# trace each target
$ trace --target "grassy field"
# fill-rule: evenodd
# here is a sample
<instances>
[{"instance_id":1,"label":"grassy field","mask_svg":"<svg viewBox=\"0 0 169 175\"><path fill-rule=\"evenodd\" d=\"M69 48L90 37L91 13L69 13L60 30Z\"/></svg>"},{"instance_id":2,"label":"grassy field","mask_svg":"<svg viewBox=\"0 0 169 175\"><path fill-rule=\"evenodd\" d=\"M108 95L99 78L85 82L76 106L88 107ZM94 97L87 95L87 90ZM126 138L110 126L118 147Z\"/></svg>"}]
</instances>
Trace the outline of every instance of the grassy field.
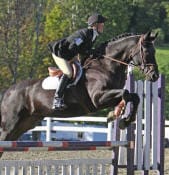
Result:
<instances>
[{"instance_id":1,"label":"grassy field","mask_svg":"<svg viewBox=\"0 0 169 175\"><path fill-rule=\"evenodd\" d=\"M162 47L156 47L156 57L160 73L164 75L165 75L165 115L166 119L168 119L169 121L169 45L166 45Z\"/></svg>"},{"instance_id":2,"label":"grassy field","mask_svg":"<svg viewBox=\"0 0 169 175\"><path fill-rule=\"evenodd\" d=\"M156 54L157 64L158 62L160 73L161 71L163 75L164 74L166 73L164 70L164 66L168 66L167 65L169 66L169 45L168 45L161 47L157 47L156 50Z\"/></svg>"}]
</instances>

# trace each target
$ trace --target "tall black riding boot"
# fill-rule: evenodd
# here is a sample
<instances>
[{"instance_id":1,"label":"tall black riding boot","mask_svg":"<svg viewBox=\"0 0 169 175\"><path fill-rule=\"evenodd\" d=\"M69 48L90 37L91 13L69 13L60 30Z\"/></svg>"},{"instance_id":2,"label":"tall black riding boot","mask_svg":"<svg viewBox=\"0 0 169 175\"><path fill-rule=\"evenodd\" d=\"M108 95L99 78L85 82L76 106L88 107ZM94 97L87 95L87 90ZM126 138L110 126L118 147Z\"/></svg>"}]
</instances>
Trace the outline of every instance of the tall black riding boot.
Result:
<instances>
[{"instance_id":1,"label":"tall black riding boot","mask_svg":"<svg viewBox=\"0 0 169 175\"><path fill-rule=\"evenodd\" d=\"M58 88L55 93L54 98L52 109L58 110L62 110L66 107L64 103L63 97L64 91L67 86L69 82L69 78L65 75L63 75L60 80L60 83Z\"/></svg>"}]
</instances>

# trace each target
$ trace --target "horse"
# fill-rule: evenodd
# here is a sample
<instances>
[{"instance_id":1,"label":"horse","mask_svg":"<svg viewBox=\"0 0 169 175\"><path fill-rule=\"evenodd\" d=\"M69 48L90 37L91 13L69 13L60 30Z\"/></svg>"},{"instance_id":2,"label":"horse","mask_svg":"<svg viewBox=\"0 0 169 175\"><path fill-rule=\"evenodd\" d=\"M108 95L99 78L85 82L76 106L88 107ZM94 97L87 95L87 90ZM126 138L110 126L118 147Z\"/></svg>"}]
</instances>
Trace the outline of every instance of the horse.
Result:
<instances>
[{"instance_id":1,"label":"horse","mask_svg":"<svg viewBox=\"0 0 169 175\"><path fill-rule=\"evenodd\" d=\"M129 101L133 105L133 109L127 117L120 120L120 127L123 129L129 126L131 122L135 121L137 109L139 104L139 96L135 93L131 93L126 89L124 89L126 78L126 73L128 65L132 65L139 68L147 80L154 82L158 79L159 75L158 67L155 56L155 51L154 42L158 34L154 34L150 31L143 34L136 34L124 35L118 38L108 40L95 49L101 54L101 57L93 59L89 58L86 59L83 65L83 73L76 85L66 88L64 96L64 100L67 107L63 110L53 110L52 106L55 90L47 90L42 88L43 79L33 80L35 79L21 81L13 85L6 90L1 101L0 125L1 129L0 136L1 141L17 140L23 133L35 127L37 123L47 116L54 117L74 117L89 114L108 107L114 108L113 119L120 117L125 110L125 107Z\"/></svg>"}]
</instances>

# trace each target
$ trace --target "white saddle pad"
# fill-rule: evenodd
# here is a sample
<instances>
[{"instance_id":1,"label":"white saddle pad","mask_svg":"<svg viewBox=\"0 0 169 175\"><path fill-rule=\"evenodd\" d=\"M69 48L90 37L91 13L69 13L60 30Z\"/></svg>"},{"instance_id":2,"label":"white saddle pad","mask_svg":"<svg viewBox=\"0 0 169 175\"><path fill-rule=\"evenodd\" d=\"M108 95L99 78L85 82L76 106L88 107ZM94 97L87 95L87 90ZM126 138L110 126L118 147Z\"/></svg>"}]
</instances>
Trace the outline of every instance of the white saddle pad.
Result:
<instances>
[{"instance_id":1,"label":"white saddle pad","mask_svg":"<svg viewBox=\"0 0 169 175\"><path fill-rule=\"evenodd\" d=\"M56 76L52 76L54 77L50 76L46 78L45 78L42 83L42 88L46 90L53 90L57 89L60 81L58 77Z\"/></svg>"},{"instance_id":2,"label":"white saddle pad","mask_svg":"<svg viewBox=\"0 0 169 175\"><path fill-rule=\"evenodd\" d=\"M58 88L60 81L59 77L57 76L50 76L46 78L45 78L42 83L42 88L46 90L54 90ZM82 66L81 68L80 63L76 62L78 63L75 63L79 65L79 70L78 70L76 78L73 83L70 84L66 87L68 88L72 86L75 86L78 82L80 79L82 75L83 71Z\"/></svg>"}]
</instances>

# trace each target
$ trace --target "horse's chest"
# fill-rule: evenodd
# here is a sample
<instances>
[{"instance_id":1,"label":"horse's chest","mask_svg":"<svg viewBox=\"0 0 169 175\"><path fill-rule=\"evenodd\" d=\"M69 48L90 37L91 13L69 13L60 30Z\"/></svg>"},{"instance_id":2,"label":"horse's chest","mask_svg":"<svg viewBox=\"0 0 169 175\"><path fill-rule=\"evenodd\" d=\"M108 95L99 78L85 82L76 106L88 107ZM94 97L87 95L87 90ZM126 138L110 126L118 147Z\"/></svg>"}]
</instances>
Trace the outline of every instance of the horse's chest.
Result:
<instances>
[{"instance_id":1,"label":"horse's chest","mask_svg":"<svg viewBox=\"0 0 169 175\"><path fill-rule=\"evenodd\" d=\"M113 89L120 89L124 87L126 78L125 79L125 74L124 76L116 75L117 76L112 76L111 81L111 85Z\"/></svg>"}]
</instances>

